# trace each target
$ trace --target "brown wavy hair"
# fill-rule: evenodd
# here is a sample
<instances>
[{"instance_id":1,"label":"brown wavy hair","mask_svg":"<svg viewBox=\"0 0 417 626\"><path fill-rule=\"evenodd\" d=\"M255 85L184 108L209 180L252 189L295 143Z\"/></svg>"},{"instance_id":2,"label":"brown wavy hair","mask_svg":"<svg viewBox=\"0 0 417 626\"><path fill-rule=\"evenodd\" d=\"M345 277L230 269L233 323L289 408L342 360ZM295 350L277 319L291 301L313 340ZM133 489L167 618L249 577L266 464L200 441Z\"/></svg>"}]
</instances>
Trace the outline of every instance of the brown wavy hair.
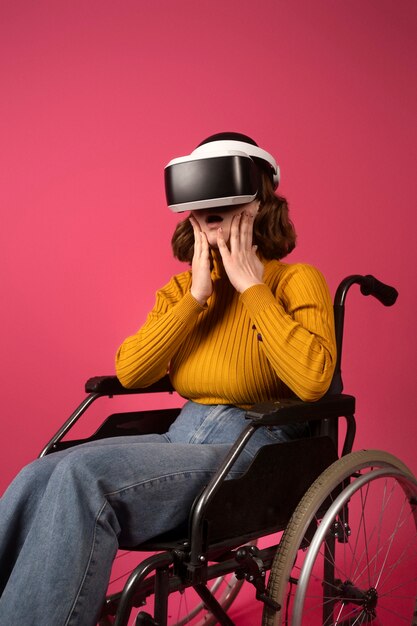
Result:
<instances>
[{"instance_id":1,"label":"brown wavy hair","mask_svg":"<svg viewBox=\"0 0 417 626\"><path fill-rule=\"evenodd\" d=\"M295 229L289 217L289 211L288 204L285 198L276 194L269 174L260 163L257 163L260 173L260 187L256 197L260 202L259 210L254 220L253 237L253 242L257 247L259 255L266 260L282 259L294 249L296 244L296 234ZM192 227L188 217L177 225L171 241L174 256L181 261L191 263L194 252L194 236Z\"/></svg>"}]
</instances>

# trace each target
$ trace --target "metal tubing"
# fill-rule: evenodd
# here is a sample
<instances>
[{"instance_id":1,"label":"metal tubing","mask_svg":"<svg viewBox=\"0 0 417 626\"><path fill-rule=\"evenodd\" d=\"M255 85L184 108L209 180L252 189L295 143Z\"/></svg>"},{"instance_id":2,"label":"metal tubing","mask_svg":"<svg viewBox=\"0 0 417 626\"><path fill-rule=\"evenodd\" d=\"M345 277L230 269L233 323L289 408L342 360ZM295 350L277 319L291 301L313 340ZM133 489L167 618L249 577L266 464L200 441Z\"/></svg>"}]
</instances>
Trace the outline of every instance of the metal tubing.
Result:
<instances>
[{"instance_id":1,"label":"metal tubing","mask_svg":"<svg viewBox=\"0 0 417 626\"><path fill-rule=\"evenodd\" d=\"M212 499L215 495L242 451L249 440L257 428L256 424L251 423L244 430L228 452L224 460L208 484L195 506L192 513L191 530L191 564L196 565L201 564L200 558L203 551L203 526L205 510Z\"/></svg>"},{"instance_id":2,"label":"metal tubing","mask_svg":"<svg viewBox=\"0 0 417 626\"><path fill-rule=\"evenodd\" d=\"M130 575L121 595L119 604L115 619L114 626L127 626L133 603L135 593L139 585L151 572L160 568L165 568L172 564L174 559L172 553L166 552L154 555L144 560Z\"/></svg>"},{"instance_id":3,"label":"metal tubing","mask_svg":"<svg viewBox=\"0 0 417 626\"><path fill-rule=\"evenodd\" d=\"M231 573L235 571L237 566L235 557L216 563L210 564L207 568L207 572L206 581L213 580ZM133 597L130 601L132 606L139 606L138 601L141 597L145 597L151 595L156 586L155 577L150 576L149 578L143 579L136 581ZM168 584L169 594L187 588L192 587L192 581L188 581L174 574L168 578ZM265 565L266 569L270 569L278 547L278 543L259 550L259 557ZM105 605L104 612L107 615L116 615L122 592L113 595ZM146 576L153 570L149 567L146 572ZM140 597L137 596L140 592Z\"/></svg>"},{"instance_id":4,"label":"metal tubing","mask_svg":"<svg viewBox=\"0 0 417 626\"><path fill-rule=\"evenodd\" d=\"M164 568L157 569L155 575L155 592L154 615L155 620L159 626L167 626L168 607L169 587L169 567L162 567Z\"/></svg>"},{"instance_id":5,"label":"metal tubing","mask_svg":"<svg viewBox=\"0 0 417 626\"><path fill-rule=\"evenodd\" d=\"M205 585L201 584L194 585L195 590L202 599L205 605L218 621L221 626L235 626L234 622L230 619L222 607L216 599L211 593Z\"/></svg>"},{"instance_id":6,"label":"metal tubing","mask_svg":"<svg viewBox=\"0 0 417 626\"><path fill-rule=\"evenodd\" d=\"M323 598L324 598L322 610L322 624L333 624L334 594L334 587L335 589L334 580L335 568L334 564L335 550L335 537L331 535L326 542L325 550L324 567L323 576L324 580L323 585Z\"/></svg>"},{"instance_id":7,"label":"metal tubing","mask_svg":"<svg viewBox=\"0 0 417 626\"><path fill-rule=\"evenodd\" d=\"M87 396L70 416L67 420L43 449L39 455L40 458L53 451L54 446L59 442L60 442L65 435L72 427L88 408L97 398L102 397L102 394L98 393L92 393Z\"/></svg>"},{"instance_id":8,"label":"metal tubing","mask_svg":"<svg viewBox=\"0 0 417 626\"><path fill-rule=\"evenodd\" d=\"M344 442L342 450L342 456L349 454L352 450L355 436L356 432L356 421L353 415L344 416L347 426Z\"/></svg>"}]
</instances>

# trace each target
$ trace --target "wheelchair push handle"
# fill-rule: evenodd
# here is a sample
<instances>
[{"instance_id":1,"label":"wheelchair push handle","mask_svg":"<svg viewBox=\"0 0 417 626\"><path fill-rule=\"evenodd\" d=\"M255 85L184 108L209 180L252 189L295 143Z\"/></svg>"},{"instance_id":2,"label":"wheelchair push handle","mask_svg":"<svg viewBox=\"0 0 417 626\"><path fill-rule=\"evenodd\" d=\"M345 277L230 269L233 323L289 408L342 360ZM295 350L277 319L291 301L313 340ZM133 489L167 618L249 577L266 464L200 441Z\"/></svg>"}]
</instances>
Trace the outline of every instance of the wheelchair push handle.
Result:
<instances>
[{"instance_id":1,"label":"wheelchair push handle","mask_svg":"<svg viewBox=\"0 0 417 626\"><path fill-rule=\"evenodd\" d=\"M398 292L395 288L380 281L370 274L363 277L363 281L360 286L361 293L366 296L371 295L377 299L385 306L391 306L395 304L398 296Z\"/></svg>"},{"instance_id":2,"label":"wheelchair push handle","mask_svg":"<svg viewBox=\"0 0 417 626\"><path fill-rule=\"evenodd\" d=\"M395 304L398 296L398 291L393 287L377 279L372 275L352 275L347 277L342 281L337 289L335 296L334 303L335 310L340 309L344 309L344 306L347 293L352 285L357 284L360 286L361 293L366 296L371 295L380 301L385 306L391 306Z\"/></svg>"}]
</instances>

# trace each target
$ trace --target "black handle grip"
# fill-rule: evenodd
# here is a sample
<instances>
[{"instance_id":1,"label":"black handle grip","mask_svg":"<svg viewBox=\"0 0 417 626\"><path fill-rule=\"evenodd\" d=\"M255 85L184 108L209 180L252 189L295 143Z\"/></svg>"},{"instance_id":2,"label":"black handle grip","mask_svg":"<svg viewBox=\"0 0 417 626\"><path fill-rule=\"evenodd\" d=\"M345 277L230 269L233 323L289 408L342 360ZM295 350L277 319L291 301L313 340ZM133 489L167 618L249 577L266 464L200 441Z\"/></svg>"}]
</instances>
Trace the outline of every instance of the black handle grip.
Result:
<instances>
[{"instance_id":1,"label":"black handle grip","mask_svg":"<svg viewBox=\"0 0 417 626\"><path fill-rule=\"evenodd\" d=\"M383 283L370 274L363 277L360 289L362 294L366 296L371 295L378 299L384 306L392 306L396 302L398 295L398 291L393 287Z\"/></svg>"}]
</instances>

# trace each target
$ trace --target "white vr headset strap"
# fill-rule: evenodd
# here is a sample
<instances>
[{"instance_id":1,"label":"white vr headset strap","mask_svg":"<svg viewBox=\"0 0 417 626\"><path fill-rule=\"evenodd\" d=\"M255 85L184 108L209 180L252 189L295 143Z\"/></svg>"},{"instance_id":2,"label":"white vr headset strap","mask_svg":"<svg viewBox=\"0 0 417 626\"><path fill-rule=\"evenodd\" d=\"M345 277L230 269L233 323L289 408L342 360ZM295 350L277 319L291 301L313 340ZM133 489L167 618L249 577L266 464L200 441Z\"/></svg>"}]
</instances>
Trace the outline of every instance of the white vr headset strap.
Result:
<instances>
[{"instance_id":1,"label":"white vr headset strap","mask_svg":"<svg viewBox=\"0 0 417 626\"><path fill-rule=\"evenodd\" d=\"M231 151L233 153L240 152L263 160L270 164L273 171L273 182L275 189L278 185L280 180L280 169L273 156L266 151L249 143L232 140L220 140L207 143L197 147L190 155L203 157L228 155Z\"/></svg>"}]
</instances>

